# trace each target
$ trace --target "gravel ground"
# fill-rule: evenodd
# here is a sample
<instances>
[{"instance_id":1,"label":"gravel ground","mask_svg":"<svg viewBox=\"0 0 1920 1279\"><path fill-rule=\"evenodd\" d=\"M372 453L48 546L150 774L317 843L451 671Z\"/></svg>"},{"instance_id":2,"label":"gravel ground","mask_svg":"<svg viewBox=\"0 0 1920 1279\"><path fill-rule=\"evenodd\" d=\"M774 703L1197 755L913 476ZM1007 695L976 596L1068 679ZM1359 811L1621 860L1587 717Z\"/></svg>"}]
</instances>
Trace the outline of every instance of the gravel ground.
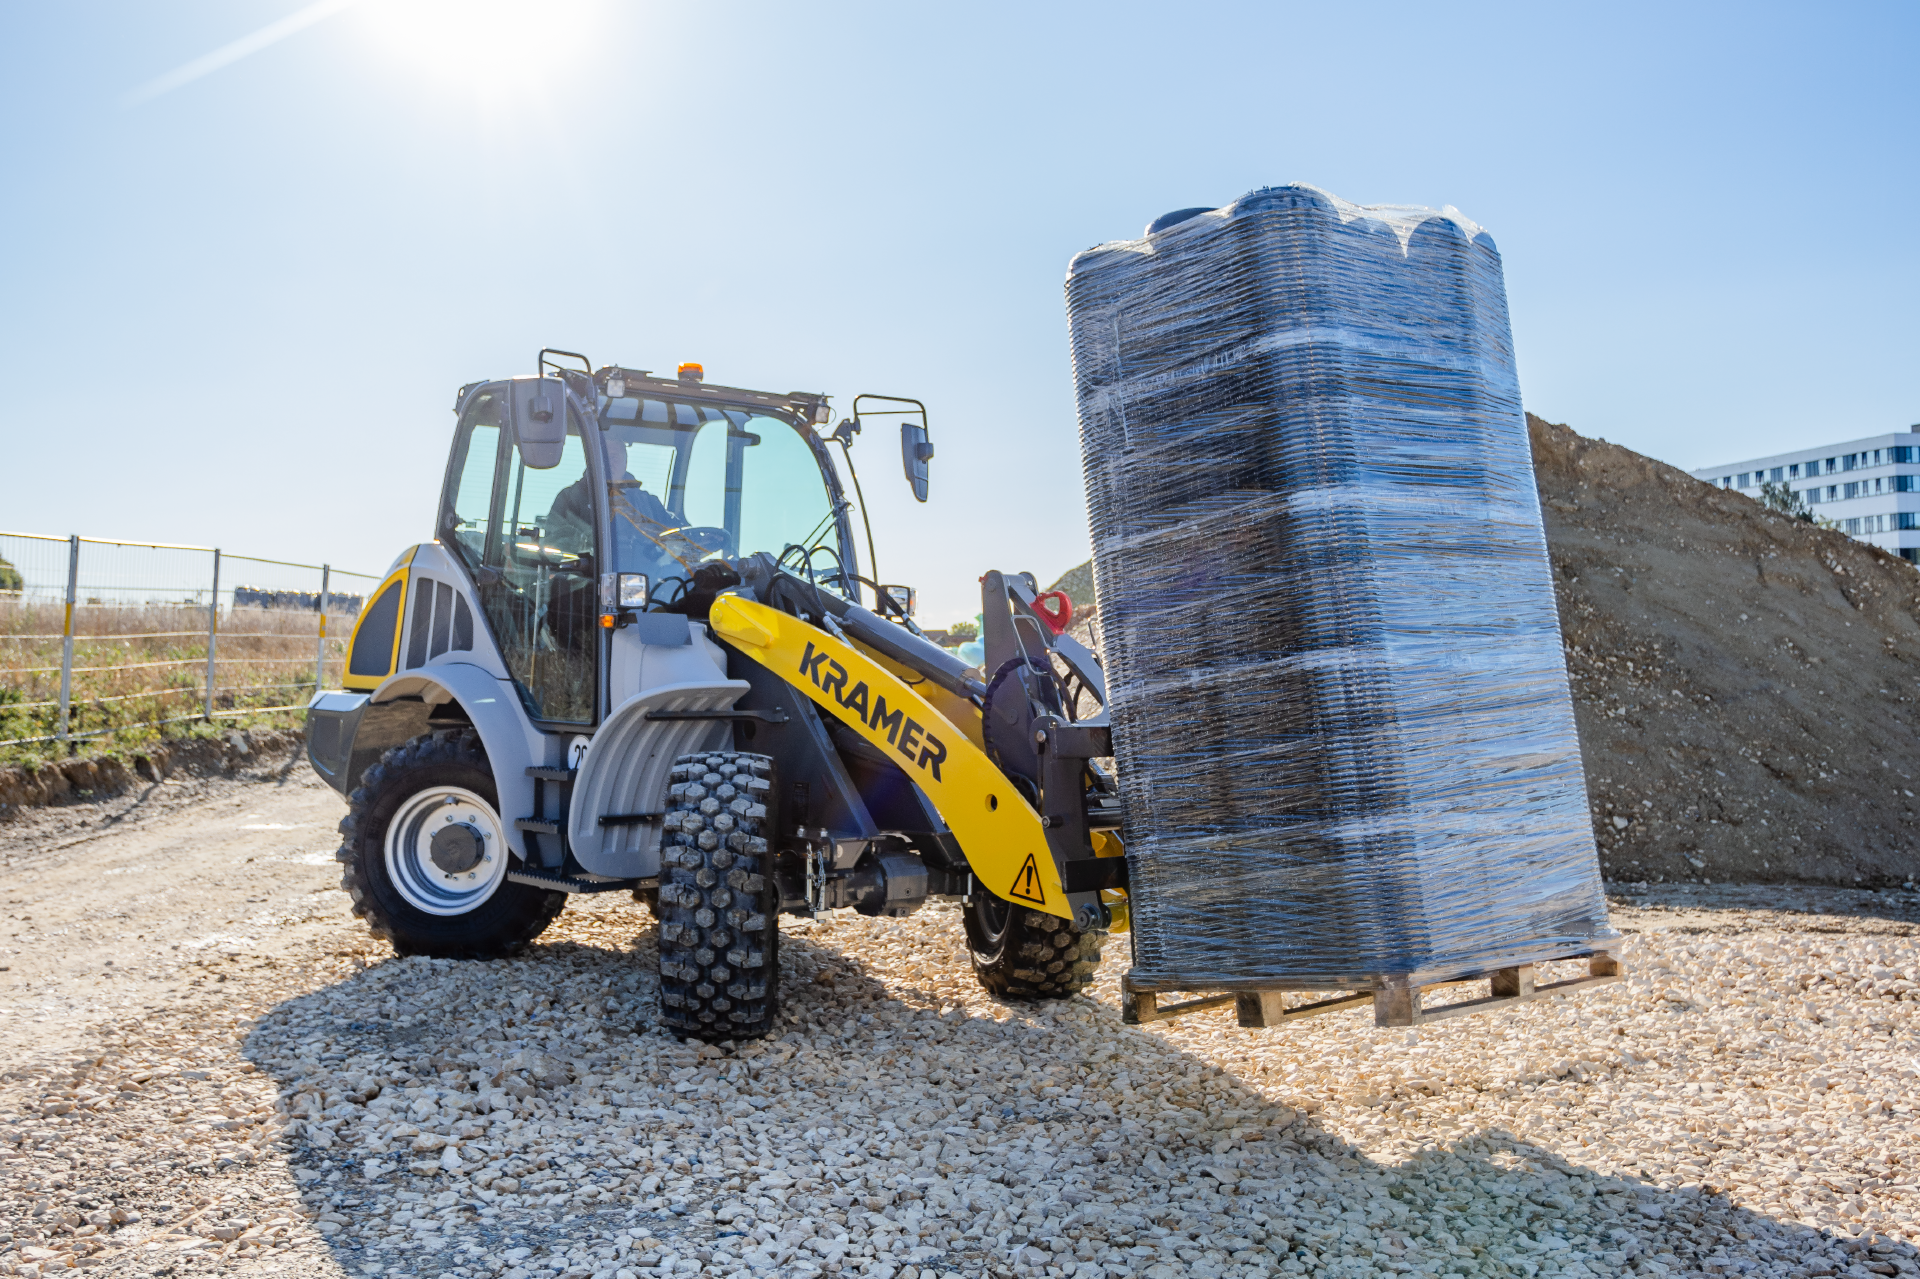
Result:
<instances>
[{"instance_id":1,"label":"gravel ground","mask_svg":"<svg viewBox=\"0 0 1920 1279\"><path fill-rule=\"evenodd\" d=\"M73 1265L116 1274L575 1276L829 1272L912 1279L957 1275L1554 1274L1920 1274L1920 898L1839 890L1616 886L1616 921L1633 936L1628 983L1513 1011L1390 1032L1351 1012L1272 1031L1239 1031L1225 1012L1127 1029L1116 1012L1124 938L1091 998L1040 1008L995 1005L971 981L957 910L937 904L904 921L785 920L782 959L787 1020L778 1039L718 1049L681 1043L655 1029L652 920L626 900L581 899L525 957L483 965L397 959L353 924L341 896L311 887L296 929L264 909L171 957L176 985L140 1006L47 997L87 1044L37 1061L12 1053L0 1089L0 1273L49 1274ZM325 840L297 816L327 798L298 786L230 813L176 813L170 839L219 822L249 831L279 875L328 875L304 860ZM128 854L122 833L62 852L68 875ZM42 873L23 860L9 870L9 901L31 897ZM14 991L4 1016L30 1030L38 997ZM138 968L143 943L126 940L122 967Z\"/></svg>"}]
</instances>

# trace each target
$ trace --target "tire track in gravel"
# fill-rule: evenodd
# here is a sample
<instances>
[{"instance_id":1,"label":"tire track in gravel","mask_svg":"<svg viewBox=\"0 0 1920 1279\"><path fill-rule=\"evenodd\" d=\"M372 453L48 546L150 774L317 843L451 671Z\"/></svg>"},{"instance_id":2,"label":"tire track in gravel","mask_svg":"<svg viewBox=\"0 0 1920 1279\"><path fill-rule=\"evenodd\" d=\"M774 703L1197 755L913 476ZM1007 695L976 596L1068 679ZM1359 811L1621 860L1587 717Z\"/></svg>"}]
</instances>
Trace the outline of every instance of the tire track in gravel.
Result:
<instances>
[{"instance_id":1,"label":"tire track in gravel","mask_svg":"<svg viewBox=\"0 0 1920 1279\"><path fill-rule=\"evenodd\" d=\"M959 1275L1556 1274L1915 1274L1920 931L1911 898L1769 889L1643 895L1615 906L1633 940L1630 981L1580 997L1406 1032L1339 1015L1276 1032L1242 1032L1220 1013L1135 1029L1117 1020L1123 941L1092 997L1036 1008L991 1002L968 973L957 911L938 903L907 920L783 920L783 1021L777 1039L723 1048L683 1043L658 1031L652 921L641 906L598 898L576 903L524 957L472 965L394 957L333 904L294 926L230 928L233 887L207 889L192 934L225 938L169 978L178 999L118 1009L75 1003L77 1055L14 1065L0 1081L0 1272L49 1273L70 1262L114 1274L569 1276L840 1273L898 1279ZM145 837L234 863L238 826L272 826L287 901L334 876L299 859L327 840L296 822L339 801L293 784L238 806L214 806ZM62 872L128 894L106 871L143 855L116 837L72 851ZM126 963L167 962L171 941L118 939ZM72 933L42 939L48 965L72 937Z\"/></svg>"}]
</instances>

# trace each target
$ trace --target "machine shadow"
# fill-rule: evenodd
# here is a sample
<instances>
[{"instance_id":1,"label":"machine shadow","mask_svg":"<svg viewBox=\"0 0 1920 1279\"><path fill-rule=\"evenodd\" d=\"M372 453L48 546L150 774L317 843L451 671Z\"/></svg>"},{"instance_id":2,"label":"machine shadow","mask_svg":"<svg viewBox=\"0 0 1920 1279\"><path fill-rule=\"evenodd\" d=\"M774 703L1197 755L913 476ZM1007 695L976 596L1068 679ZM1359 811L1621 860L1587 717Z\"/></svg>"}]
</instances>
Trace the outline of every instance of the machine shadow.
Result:
<instances>
[{"instance_id":1,"label":"machine shadow","mask_svg":"<svg viewBox=\"0 0 1920 1279\"><path fill-rule=\"evenodd\" d=\"M846 1255L849 1272L890 1276L917 1262L972 1275L1012 1261L1045 1273L1090 1275L1103 1249L1156 1247L1135 1272L1246 1274L1361 1263L1401 1270L1439 1258L1439 1272L1531 1275L1579 1260L1593 1273L1768 1272L1825 1261L1836 1272L1866 1257L1866 1242L1767 1217L1701 1191L1672 1191L1579 1167L1560 1154L1492 1130L1400 1163L1380 1162L1323 1125L1087 998L1042 1005L943 1006L932 994L882 982L862 959L799 934L782 933L783 1031L768 1040L713 1046L683 1041L655 1028L654 927L628 914L593 940L540 942L512 960L473 963L396 958L271 1010L247 1039L245 1055L282 1086L287 1158L338 1262L354 1274L513 1275L539 1263L566 1279L659 1265L705 1267L716 1251L762 1247L750 1261L762 1273L798 1273L836 1259L854 1222L879 1229L871 1263ZM1221 1088L1117 1107L1085 1097L1125 1090L1127 1072L1219 1079ZM913 1216L973 1232L906 1249L881 1221ZM1913 1263L1915 1249L1883 1241L1871 1261ZM918 1126L881 1122L879 1110L902 1104ZM958 1063L1014 1063L998 1072Z\"/></svg>"}]
</instances>

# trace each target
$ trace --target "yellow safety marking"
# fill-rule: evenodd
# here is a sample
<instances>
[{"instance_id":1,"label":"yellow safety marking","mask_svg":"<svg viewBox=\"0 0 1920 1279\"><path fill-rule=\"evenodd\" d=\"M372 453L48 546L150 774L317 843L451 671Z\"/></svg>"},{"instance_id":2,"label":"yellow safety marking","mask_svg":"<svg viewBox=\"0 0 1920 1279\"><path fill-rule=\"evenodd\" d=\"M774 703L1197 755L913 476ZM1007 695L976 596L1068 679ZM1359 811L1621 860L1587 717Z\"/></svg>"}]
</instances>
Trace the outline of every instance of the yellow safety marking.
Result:
<instances>
[{"instance_id":1,"label":"yellow safety marking","mask_svg":"<svg viewBox=\"0 0 1920 1279\"><path fill-rule=\"evenodd\" d=\"M1009 890L1002 896L1022 900L1044 907L1046 903L1045 891L1040 879L1034 854L1029 853Z\"/></svg>"},{"instance_id":2,"label":"yellow safety marking","mask_svg":"<svg viewBox=\"0 0 1920 1279\"><path fill-rule=\"evenodd\" d=\"M73 603L69 600L65 605L65 619L64 636L71 636L73 633L72 629Z\"/></svg>"},{"instance_id":3,"label":"yellow safety marking","mask_svg":"<svg viewBox=\"0 0 1920 1279\"><path fill-rule=\"evenodd\" d=\"M926 793L959 842L979 883L1003 895L1023 886L1031 893L1017 898L1048 913L1071 919L1064 891L1038 815L971 738L905 682L850 644L776 609L734 596L722 596L714 601L708 623L718 635L789 682L881 750L900 758L902 768Z\"/></svg>"},{"instance_id":4,"label":"yellow safety marking","mask_svg":"<svg viewBox=\"0 0 1920 1279\"><path fill-rule=\"evenodd\" d=\"M396 670L406 618L408 568L402 567L394 571L374 590L368 594L350 632L346 647L342 687L349 690L371 691ZM387 669L377 676L352 674L351 668L359 631L368 614L388 587L396 582L401 593L396 613Z\"/></svg>"}]
</instances>

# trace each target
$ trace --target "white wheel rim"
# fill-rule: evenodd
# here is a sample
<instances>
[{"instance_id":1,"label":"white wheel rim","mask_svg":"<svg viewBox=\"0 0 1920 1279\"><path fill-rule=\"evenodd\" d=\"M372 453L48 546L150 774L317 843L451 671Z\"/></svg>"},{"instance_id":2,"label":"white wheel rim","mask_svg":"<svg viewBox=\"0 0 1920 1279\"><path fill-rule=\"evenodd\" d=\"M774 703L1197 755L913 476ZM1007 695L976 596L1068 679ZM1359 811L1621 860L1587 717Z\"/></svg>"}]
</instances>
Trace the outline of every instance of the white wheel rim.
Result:
<instances>
[{"instance_id":1,"label":"white wheel rim","mask_svg":"<svg viewBox=\"0 0 1920 1279\"><path fill-rule=\"evenodd\" d=\"M401 896L415 908L438 917L466 914L486 902L503 882L510 857L498 817L482 798L469 790L449 785L424 789L406 800L389 823L385 841L385 859L388 877ZM455 853L469 847L480 859L465 868L449 870L435 862L434 836L450 831ZM449 839L443 835L442 857L447 858ZM464 825L465 833L454 831Z\"/></svg>"}]
</instances>

